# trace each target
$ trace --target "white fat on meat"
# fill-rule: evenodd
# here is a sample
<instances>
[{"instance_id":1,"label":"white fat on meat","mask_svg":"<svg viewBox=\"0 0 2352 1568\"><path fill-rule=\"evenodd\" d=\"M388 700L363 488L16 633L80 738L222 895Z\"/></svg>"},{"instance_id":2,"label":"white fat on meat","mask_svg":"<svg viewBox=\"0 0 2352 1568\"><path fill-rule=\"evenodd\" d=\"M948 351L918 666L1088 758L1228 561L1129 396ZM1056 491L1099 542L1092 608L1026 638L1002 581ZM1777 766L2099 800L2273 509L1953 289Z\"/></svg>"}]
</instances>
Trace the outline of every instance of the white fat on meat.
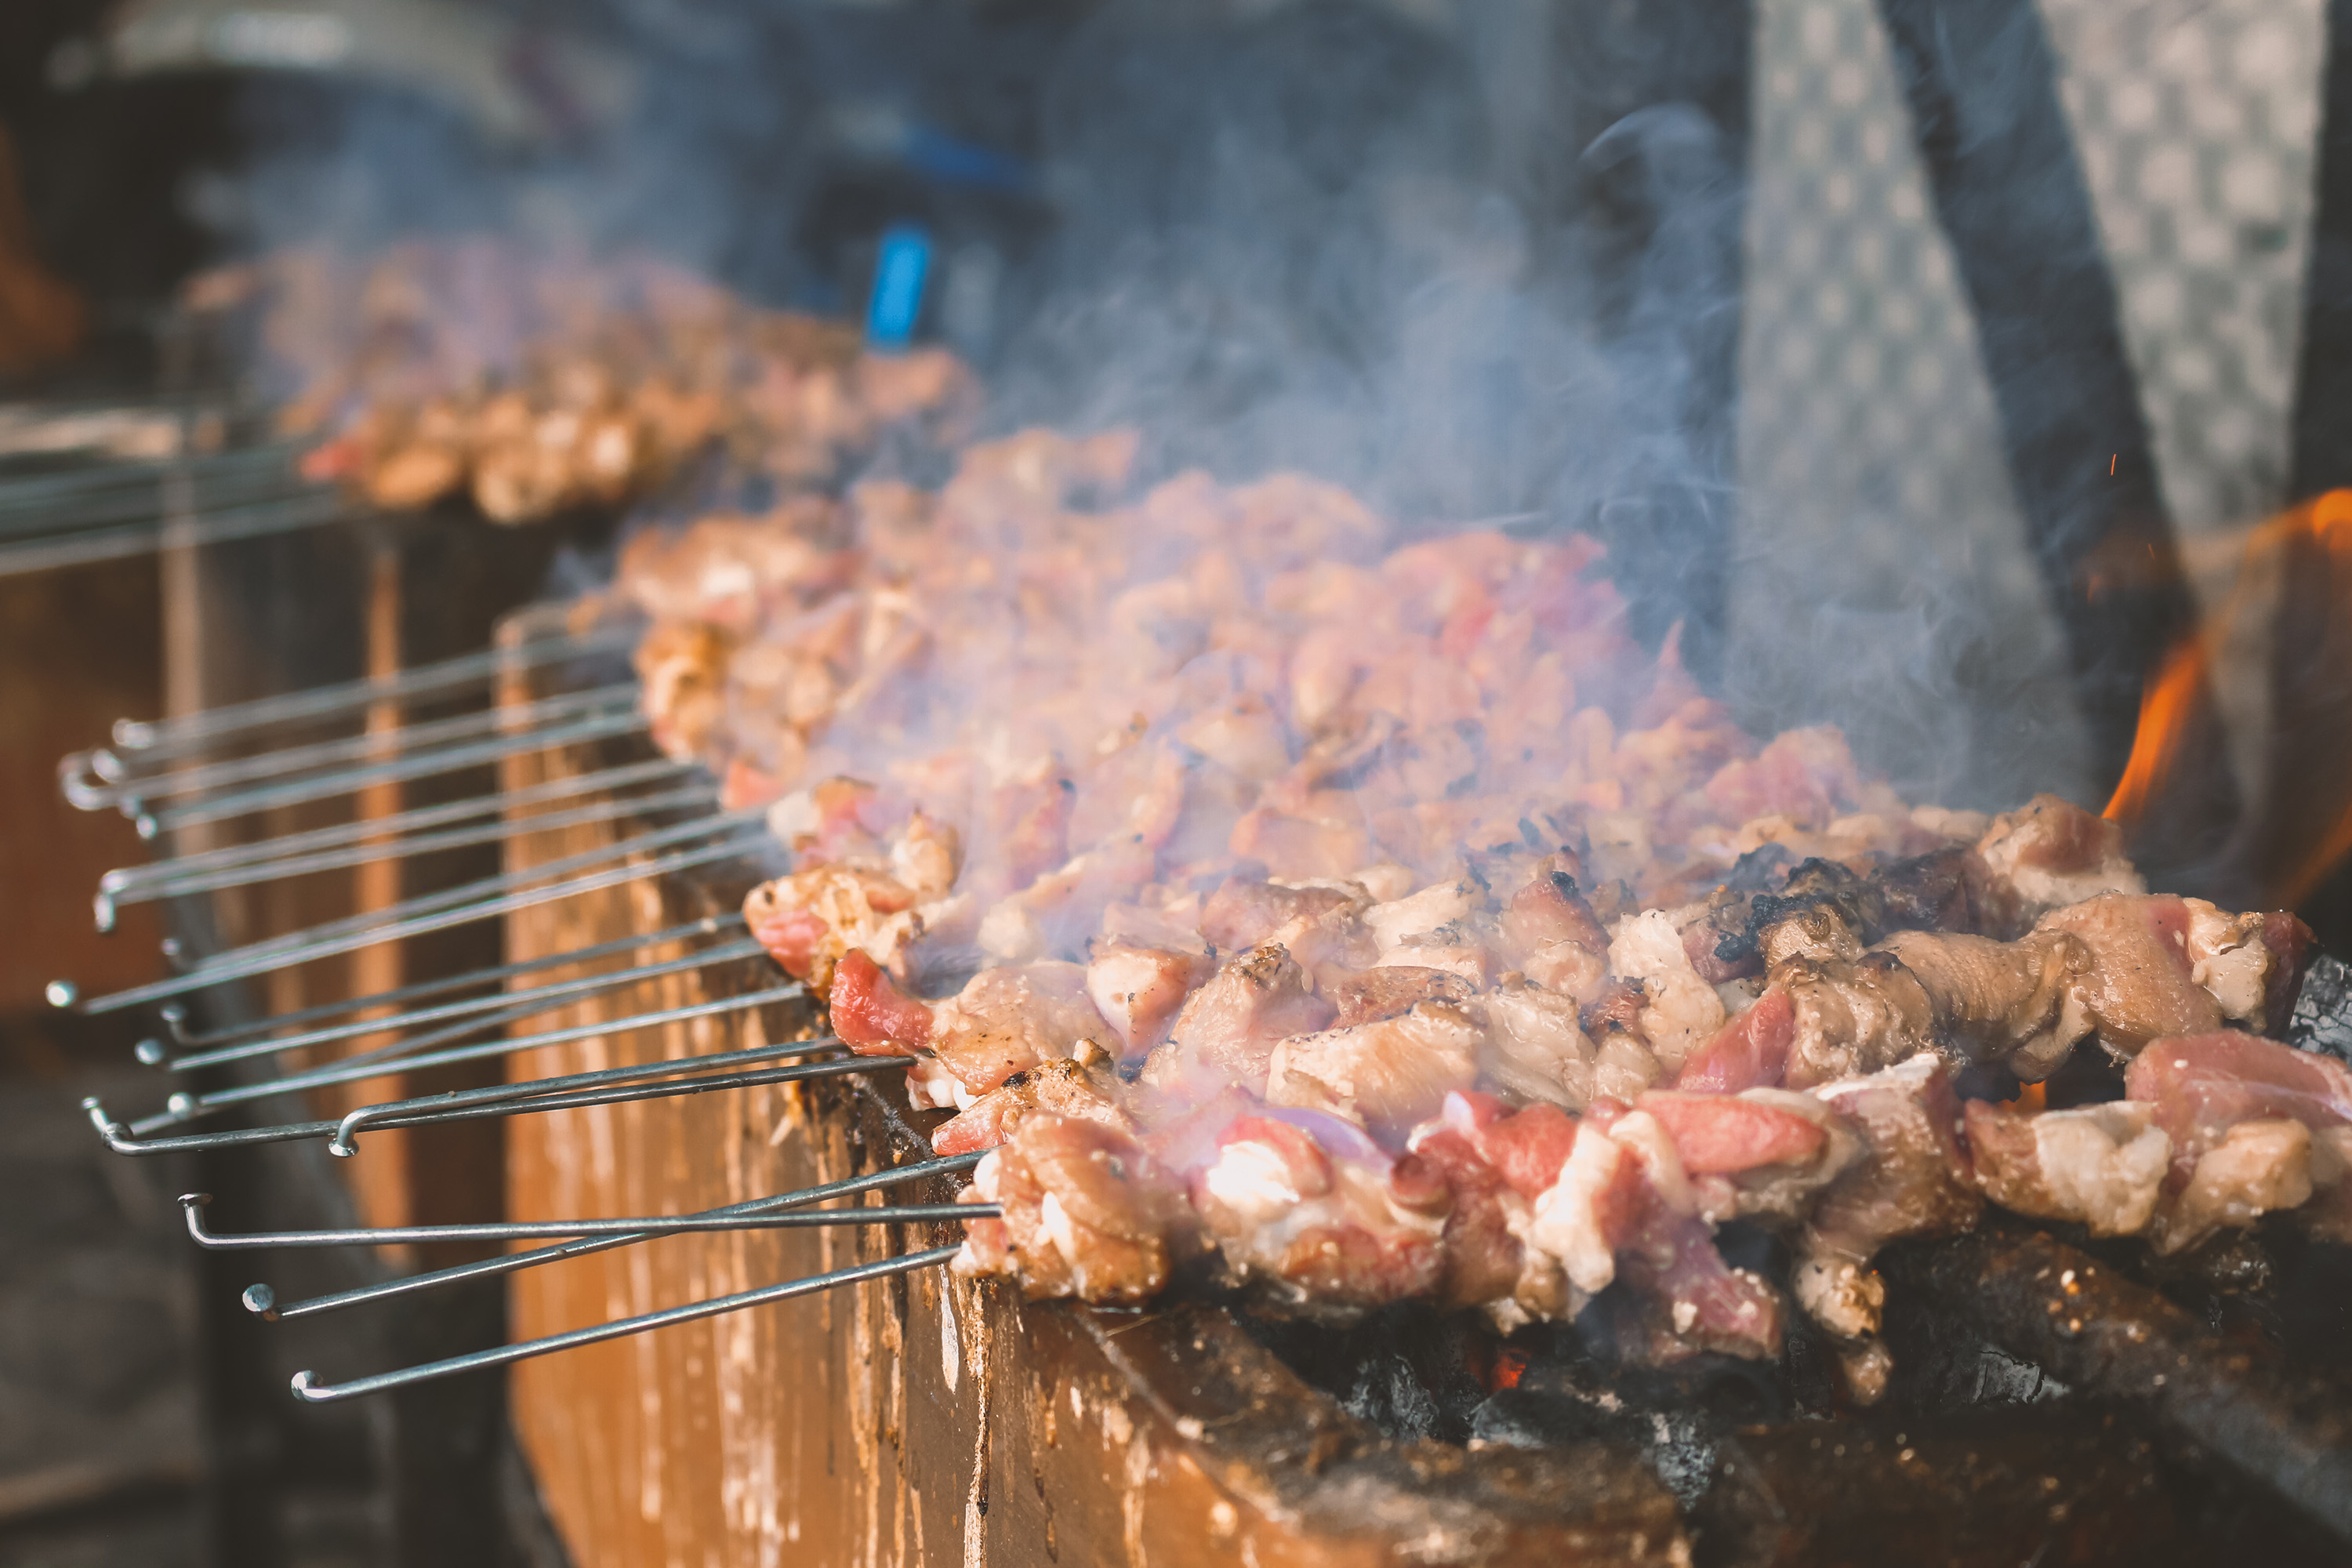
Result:
<instances>
[{"instance_id":1,"label":"white fat on meat","mask_svg":"<svg viewBox=\"0 0 2352 1568\"><path fill-rule=\"evenodd\" d=\"M2038 795L2026 807L1995 817L1977 845L1977 852L1993 874L2016 894L2023 916L2077 903L2105 893L2145 894L2146 883L2122 854L2120 834L2108 824L2094 829L2080 809L2056 796Z\"/></svg>"},{"instance_id":2,"label":"white fat on meat","mask_svg":"<svg viewBox=\"0 0 2352 1568\"><path fill-rule=\"evenodd\" d=\"M1097 945L1087 966L1087 992L1096 1009L1116 1032L1123 1047L1122 1055L1130 1058L1143 1056L1161 1042L1192 990L1213 973L1206 957L1187 952L1123 945Z\"/></svg>"},{"instance_id":3,"label":"white fat on meat","mask_svg":"<svg viewBox=\"0 0 2352 1568\"><path fill-rule=\"evenodd\" d=\"M1579 1134L1556 1182L1535 1200L1523 1225L1515 1222L1513 1231L1528 1249L1556 1258L1571 1287L1587 1296L1597 1294L1615 1280L1616 1264L1605 1212L1611 1194L1618 1188L1622 1163L1634 1155L1614 1139Z\"/></svg>"},{"instance_id":4,"label":"white fat on meat","mask_svg":"<svg viewBox=\"0 0 2352 1568\"><path fill-rule=\"evenodd\" d=\"M1362 915L1363 923L1371 931L1381 953L1386 956L1412 939L1464 921L1485 901L1484 890L1465 878L1427 886L1404 897L1372 905Z\"/></svg>"},{"instance_id":5,"label":"white fat on meat","mask_svg":"<svg viewBox=\"0 0 2352 1568\"><path fill-rule=\"evenodd\" d=\"M2164 1254L2181 1251L2221 1228L2248 1226L2265 1213L2299 1207L2312 1195L2312 1134L2303 1122L2287 1117L2240 1121L2198 1160L2189 1182L2166 1219L2157 1249Z\"/></svg>"},{"instance_id":6,"label":"white fat on meat","mask_svg":"<svg viewBox=\"0 0 2352 1568\"><path fill-rule=\"evenodd\" d=\"M1593 1056L1592 1098L1613 1100L1629 1104L1666 1076L1659 1062L1627 1033L1616 1030L1604 1031Z\"/></svg>"},{"instance_id":7,"label":"white fat on meat","mask_svg":"<svg viewBox=\"0 0 2352 1568\"><path fill-rule=\"evenodd\" d=\"M1612 973L1642 982L1646 1003L1639 1015L1639 1025L1654 1053L1668 1072L1677 1071L1690 1053L1711 1039L1726 1020L1725 1005L1713 986L1696 972L1670 915L1654 910L1623 919L1612 929L1608 963Z\"/></svg>"},{"instance_id":8,"label":"white fat on meat","mask_svg":"<svg viewBox=\"0 0 2352 1568\"><path fill-rule=\"evenodd\" d=\"M1274 1049L1265 1091L1268 1104L1326 1110L1383 1134L1402 1137L1411 1127L1438 1113L1448 1093L1473 1087L1486 1033L1477 1017L1458 1005L1423 1001L1401 1016L1283 1039Z\"/></svg>"},{"instance_id":9,"label":"white fat on meat","mask_svg":"<svg viewBox=\"0 0 2352 1568\"><path fill-rule=\"evenodd\" d=\"M2149 1108L2125 1100L2046 1113L2035 1119L2034 1134L2043 1179L2064 1216L2084 1222L2095 1236L2134 1235L2145 1228L2153 1214L2171 1153L2168 1137L2152 1125Z\"/></svg>"},{"instance_id":10,"label":"white fat on meat","mask_svg":"<svg viewBox=\"0 0 2352 1568\"><path fill-rule=\"evenodd\" d=\"M2189 915L2187 942L2192 980L2214 997L2225 1018L2239 1021L2259 1020L2263 1015L2272 954L2262 935L2263 919L2259 914L2230 913L2203 900L2183 899Z\"/></svg>"},{"instance_id":11,"label":"white fat on meat","mask_svg":"<svg viewBox=\"0 0 2352 1568\"><path fill-rule=\"evenodd\" d=\"M2156 1211L2171 1155L2170 1139L2155 1124L2152 1106L2126 1100L2029 1115L1976 1101L1965 1109L1977 1180L1990 1200L2006 1209L2033 1217L2081 1223L2098 1237L2135 1235L2147 1229Z\"/></svg>"},{"instance_id":12,"label":"white fat on meat","mask_svg":"<svg viewBox=\"0 0 2352 1568\"><path fill-rule=\"evenodd\" d=\"M1572 1000L1524 982L1504 984L1481 998L1488 1023L1478 1062L1482 1076L1509 1093L1528 1100L1546 1100L1581 1111L1594 1094L1594 1047L1580 1027L1578 1009Z\"/></svg>"},{"instance_id":13,"label":"white fat on meat","mask_svg":"<svg viewBox=\"0 0 2352 1568\"><path fill-rule=\"evenodd\" d=\"M1628 1149L1641 1163L1646 1182L1659 1201L1677 1215L1695 1215L1701 1206L1673 1139L1660 1123L1646 1111L1636 1110L1613 1121L1606 1134Z\"/></svg>"}]
</instances>

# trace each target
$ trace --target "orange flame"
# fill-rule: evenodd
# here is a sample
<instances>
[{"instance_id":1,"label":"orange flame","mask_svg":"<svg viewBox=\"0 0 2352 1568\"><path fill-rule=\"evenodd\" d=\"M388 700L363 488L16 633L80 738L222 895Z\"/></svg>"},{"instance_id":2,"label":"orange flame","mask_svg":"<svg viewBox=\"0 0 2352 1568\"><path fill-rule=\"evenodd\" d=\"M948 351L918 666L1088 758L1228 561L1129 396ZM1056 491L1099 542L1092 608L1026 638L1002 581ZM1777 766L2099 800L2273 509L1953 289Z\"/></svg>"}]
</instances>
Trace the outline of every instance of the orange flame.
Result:
<instances>
[{"instance_id":1,"label":"orange flame","mask_svg":"<svg viewBox=\"0 0 2352 1568\"><path fill-rule=\"evenodd\" d=\"M2317 711L2273 712L2269 770L2254 820L2262 841L2258 858L2267 896L2290 908L2309 898L2352 848L2352 737L2325 717L2352 704L2352 491L2336 489L2247 530L2240 542L2234 583L2220 606L2167 653L2144 691L2134 743L2126 769L2103 815L2136 827L2166 792L2200 715L2211 710L2224 641L2235 630L2263 626L2279 634L2267 676L2275 702L2318 703ZM2289 646L2290 634L2300 634L2310 646Z\"/></svg>"},{"instance_id":2,"label":"orange flame","mask_svg":"<svg viewBox=\"0 0 2352 1568\"><path fill-rule=\"evenodd\" d=\"M2132 826L2144 816L2152 798L2172 771L2189 721L2207 685L2210 634L2203 630L2187 637L2167 654L2158 674L2144 691L2134 743L2126 766L2102 816Z\"/></svg>"}]
</instances>

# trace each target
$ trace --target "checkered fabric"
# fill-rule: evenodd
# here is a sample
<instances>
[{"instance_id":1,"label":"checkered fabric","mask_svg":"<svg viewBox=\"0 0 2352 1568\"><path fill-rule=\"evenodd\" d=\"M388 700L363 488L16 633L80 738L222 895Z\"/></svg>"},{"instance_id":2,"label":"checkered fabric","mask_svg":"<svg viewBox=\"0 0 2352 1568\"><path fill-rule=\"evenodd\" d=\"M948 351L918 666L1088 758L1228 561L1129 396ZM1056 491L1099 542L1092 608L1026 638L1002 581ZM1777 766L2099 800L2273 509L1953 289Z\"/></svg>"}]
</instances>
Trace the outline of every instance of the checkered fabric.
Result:
<instances>
[{"instance_id":1,"label":"checkered fabric","mask_svg":"<svg viewBox=\"0 0 2352 1568\"><path fill-rule=\"evenodd\" d=\"M1759 0L1740 395L1743 564L1733 579L1734 645L1748 654L1758 716L1843 721L1874 764L1898 771L1912 763L1922 787L1996 792L2009 782L1971 776L1968 757L1983 737L1956 732L1925 739L1950 755L1917 757L1912 733L1873 743L1870 708L2000 708L2025 727L2007 750L2035 758L2042 787L2078 787L2085 764L2058 632L2030 557L1999 444L1994 405L1948 242L1935 216L1911 122L1873 0ZM1822 697L1824 677L1853 663L1857 638L1875 647L1872 676L1844 700ZM1889 663L1906 671L1903 689L1885 686Z\"/></svg>"},{"instance_id":2,"label":"checkered fabric","mask_svg":"<svg viewBox=\"0 0 2352 1568\"><path fill-rule=\"evenodd\" d=\"M2041 0L2063 66L2062 89L2122 302L2124 325L2168 503L2181 529L2191 533L2252 519L2283 498L2313 193L2323 39L2323 0Z\"/></svg>"},{"instance_id":3,"label":"checkered fabric","mask_svg":"<svg viewBox=\"0 0 2352 1568\"><path fill-rule=\"evenodd\" d=\"M2000 750L2031 761L2038 787L2064 788L2082 763L2058 635L2010 495L1990 390L1948 246L1935 217L1884 28L1872 0L1759 0L1753 186L1741 362L1742 538L1750 558L1734 577L1735 647L1748 652L1757 708L1795 718L1840 652L1827 635L1790 636L1791 605L1888 637L1914 695L1990 702L2014 720ZM2312 196L2322 0L2041 0L2062 63L2062 90L2123 303L2126 335L2168 504L2186 532L2211 531L2256 516L2281 499ZM1918 772L1982 788L2007 765L1974 754L1995 737L1982 722L1968 736L1928 739L1959 755L1915 758ZM1895 702L1893 692L1857 689L1844 708ZM1867 712L1837 711L1867 734Z\"/></svg>"}]
</instances>

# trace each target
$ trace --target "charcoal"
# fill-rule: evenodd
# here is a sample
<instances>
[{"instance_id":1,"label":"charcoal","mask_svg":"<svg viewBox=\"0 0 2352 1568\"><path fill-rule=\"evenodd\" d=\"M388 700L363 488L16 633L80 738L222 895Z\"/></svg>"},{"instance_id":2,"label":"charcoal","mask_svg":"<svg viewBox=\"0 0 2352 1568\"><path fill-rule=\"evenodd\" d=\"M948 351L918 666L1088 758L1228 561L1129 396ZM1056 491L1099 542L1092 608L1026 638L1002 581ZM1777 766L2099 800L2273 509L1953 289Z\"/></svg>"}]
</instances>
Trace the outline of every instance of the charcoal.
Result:
<instances>
[{"instance_id":1,"label":"charcoal","mask_svg":"<svg viewBox=\"0 0 2352 1568\"><path fill-rule=\"evenodd\" d=\"M2331 954L2322 952L2310 963L2285 1033L2286 1041L2299 1048L2352 1061L2352 965Z\"/></svg>"}]
</instances>

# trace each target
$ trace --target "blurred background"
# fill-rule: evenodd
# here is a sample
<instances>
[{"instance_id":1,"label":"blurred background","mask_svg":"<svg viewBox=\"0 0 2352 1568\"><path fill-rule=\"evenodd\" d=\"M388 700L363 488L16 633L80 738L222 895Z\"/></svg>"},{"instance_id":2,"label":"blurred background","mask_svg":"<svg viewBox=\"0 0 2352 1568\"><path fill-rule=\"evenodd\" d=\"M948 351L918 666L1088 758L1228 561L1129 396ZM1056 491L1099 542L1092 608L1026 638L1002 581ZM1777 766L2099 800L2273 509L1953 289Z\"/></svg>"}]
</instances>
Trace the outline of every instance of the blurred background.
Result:
<instances>
[{"instance_id":1,"label":"blurred background","mask_svg":"<svg viewBox=\"0 0 2352 1568\"><path fill-rule=\"evenodd\" d=\"M751 308L831 319L881 350L946 348L987 388L985 427L1140 426L1154 470L1303 468L1352 485L1402 530L1582 528L1604 540L1637 623L1759 732L1832 721L1911 798L1998 810L2039 789L2107 803L2140 748L2148 842L2188 884L2292 892L2329 936L2326 839L2342 826L2344 714L2330 572L2325 531L2256 525L2346 480L2352 206L2345 6L2314 0L16 0L0 9L0 1172L43 1202L0 1204L0 1564L562 1560L495 1431L482 1439L499 1482L455 1545L414 1522L432 1504L387 1417L241 1418L195 1262L168 1234L173 1173L103 1158L71 1102L126 1074L137 1029L45 1006L51 978L109 991L160 974L165 926L141 905L101 936L81 916L101 873L143 856L131 821L61 804L55 763L131 717L365 672L365 597L391 548L299 462L322 428L298 421L340 307L282 310L296 276L366 276L350 309L496 354L508 328L457 269L368 270L405 246L495 243L582 274L632 258L707 280ZM626 529L713 500L678 486L581 509L534 533L398 534L399 571L437 584L446 625L410 610L394 652L410 659L477 647L492 608L594 582ZM198 568L159 549L174 519L265 542ZM2168 670L2182 710L2151 752L2147 708ZM883 446L853 466L919 476L924 457Z\"/></svg>"}]
</instances>

